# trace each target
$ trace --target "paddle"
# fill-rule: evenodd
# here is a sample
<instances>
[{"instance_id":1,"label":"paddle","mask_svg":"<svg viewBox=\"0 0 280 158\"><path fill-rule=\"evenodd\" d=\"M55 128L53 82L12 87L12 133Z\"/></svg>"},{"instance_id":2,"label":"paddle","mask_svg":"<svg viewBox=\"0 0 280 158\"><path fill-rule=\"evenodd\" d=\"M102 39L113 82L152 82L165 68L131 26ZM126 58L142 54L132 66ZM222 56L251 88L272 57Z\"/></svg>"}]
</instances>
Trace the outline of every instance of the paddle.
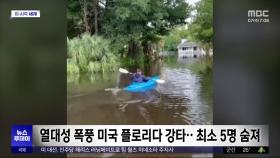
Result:
<instances>
[{"instance_id":1,"label":"paddle","mask_svg":"<svg viewBox=\"0 0 280 158\"><path fill-rule=\"evenodd\" d=\"M130 74L132 73L127 70L122 68L119 68L119 72L127 74L129 73ZM154 81L156 81L156 82L161 84L165 83L165 80L159 79L158 79Z\"/></svg>"},{"instance_id":2,"label":"paddle","mask_svg":"<svg viewBox=\"0 0 280 158\"><path fill-rule=\"evenodd\" d=\"M130 73L128 70L121 68L119 68L119 72L127 74Z\"/></svg>"}]
</instances>

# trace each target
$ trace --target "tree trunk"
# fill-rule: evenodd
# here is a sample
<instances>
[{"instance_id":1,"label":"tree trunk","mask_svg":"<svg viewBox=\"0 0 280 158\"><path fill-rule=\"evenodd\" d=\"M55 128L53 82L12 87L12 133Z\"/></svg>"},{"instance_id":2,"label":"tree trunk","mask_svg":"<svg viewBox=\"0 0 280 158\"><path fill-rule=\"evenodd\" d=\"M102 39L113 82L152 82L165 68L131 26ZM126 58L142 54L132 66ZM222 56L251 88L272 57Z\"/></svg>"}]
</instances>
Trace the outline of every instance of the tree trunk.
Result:
<instances>
[{"instance_id":1,"label":"tree trunk","mask_svg":"<svg viewBox=\"0 0 280 158\"><path fill-rule=\"evenodd\" d=\"M201 47L205 50L206 56L206 57L210 57L211 55L210 56L210 51L212 47L211 43L205 43L201 45L203 46Z\"/></svg>"},{"instance_id":2,"label":"tree trunk","mask_svg":"<svg viewBox=\"0 0 280 158\"><path fill-rule=\"evenodd\" d=\"M80 0L80 4L83 10L83 18L85 29L86 32L90 32L90 27L88 23L88 18L87 17L88 13L86 0Z\"/></svg>"},{"instance_id":3,"label":"tree trunk","mask_svg":"<svg viewBox=\"0 0 280 158\"><path fill-rule=\"evenodd\" d=\"M208 57L212 56L210 54L211 47L211 43L208 43L206 46L206 56Z\"/></svg>"},{"instance_id":4,"label":"tree trunk","mask_svg":"<svg viewBox=\"0 0 280 158\"><path fill-rule=\"evenodd\" d=\"M131 39L128 46L128 57L135 59L137 59L138 55L139 55L140 51L139 43L133 39Z\"/></svg>"},{"instance_id":5,"label":"tree trunk","mask_svg":"<svg viewBox=\"0 0 280 158\"><path fill-rule=\"evenodd\" d=\"M94 25L95 31L96 32L94 32L96 36L98 33L98 0L94 0L94 23L95 27Z\"/></svg>"},{"instance_id":6,"label":"tree trunk","mask_svg":"<svg viewBox=\"0 0 280 158\"><path fill-rule=\"evenodd\" d=\"M146 40L144 42L143 40L143 44L142 42L144 56L148 59L152 59L153 57L153 51L152 46L150 41Z\"/></svg>"}]
</instances>

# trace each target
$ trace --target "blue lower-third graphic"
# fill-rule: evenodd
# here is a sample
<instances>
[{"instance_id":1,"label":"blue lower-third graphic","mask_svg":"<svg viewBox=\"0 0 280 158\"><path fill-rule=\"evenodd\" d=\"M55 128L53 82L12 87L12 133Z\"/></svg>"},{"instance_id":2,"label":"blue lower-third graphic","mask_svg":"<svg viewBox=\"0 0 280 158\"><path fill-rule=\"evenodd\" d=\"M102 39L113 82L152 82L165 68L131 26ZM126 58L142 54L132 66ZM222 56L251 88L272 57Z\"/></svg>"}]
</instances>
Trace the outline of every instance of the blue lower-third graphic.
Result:
<instances>
[{"instance_id":1,"label":"blue lower-third graphic","mask_svg":"<svg viewBox=\"0 0 280 158\"><path fill-rule=\"evenodd\" d=\"M11 131L11 147L12 153L32 153L32 125L13 125Z\"/></svg>"}]
</instances>

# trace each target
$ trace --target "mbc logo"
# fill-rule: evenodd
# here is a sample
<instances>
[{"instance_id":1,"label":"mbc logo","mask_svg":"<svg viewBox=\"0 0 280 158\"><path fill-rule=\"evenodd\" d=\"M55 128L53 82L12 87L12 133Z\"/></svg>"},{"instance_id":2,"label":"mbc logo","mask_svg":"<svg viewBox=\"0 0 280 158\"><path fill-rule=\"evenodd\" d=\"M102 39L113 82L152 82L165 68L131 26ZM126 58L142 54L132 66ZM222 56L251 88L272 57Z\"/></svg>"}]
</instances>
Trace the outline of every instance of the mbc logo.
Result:
<instances>
[{"instance_id":1,"label":"mbc logo","mask_svg":"<svg viewBox=\"0 0 280 158\"><path fill-rule=\"evenodd\" d=\"M269 17L268 12L269 14L269 10L248 10L248 17L255 17L257 18L262 17Z\"/></svg>"}]
</instances>

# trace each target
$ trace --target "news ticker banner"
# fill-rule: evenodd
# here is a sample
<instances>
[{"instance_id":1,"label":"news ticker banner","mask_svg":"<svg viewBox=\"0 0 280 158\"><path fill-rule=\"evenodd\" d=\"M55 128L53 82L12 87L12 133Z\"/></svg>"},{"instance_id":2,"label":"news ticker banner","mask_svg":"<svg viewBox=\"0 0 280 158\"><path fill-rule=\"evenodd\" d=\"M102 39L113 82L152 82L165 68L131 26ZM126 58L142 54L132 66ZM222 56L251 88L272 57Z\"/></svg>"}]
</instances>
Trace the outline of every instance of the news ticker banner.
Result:
<instances>
[{"instance_id":1,"label":"news ticker banner","mask_svg":"<svg viewBox=\"0 0 280 158\"><path fill-rule=\"evenodd\" d=\"M39 152L48 153L132 153L215 153L259 153L261 154L268 153L269 139L269 135L268 126L264 125L13 125L11 131L11 147L13 153L35 153Z\"/></svg>"}]
</instances>

